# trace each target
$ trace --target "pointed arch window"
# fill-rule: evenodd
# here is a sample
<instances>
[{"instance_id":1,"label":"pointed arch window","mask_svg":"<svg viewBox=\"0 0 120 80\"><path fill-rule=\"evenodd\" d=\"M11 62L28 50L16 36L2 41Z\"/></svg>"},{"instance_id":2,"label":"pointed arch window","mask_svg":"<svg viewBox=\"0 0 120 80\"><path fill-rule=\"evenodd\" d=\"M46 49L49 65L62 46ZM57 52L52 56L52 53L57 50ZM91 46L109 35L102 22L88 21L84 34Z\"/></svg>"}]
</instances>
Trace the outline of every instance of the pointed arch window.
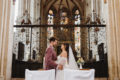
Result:
<instances>
[{"instance_id":1,"label":"pointed arch window","mask_svg":"<svg viewBox=\"0 0 120 80\"><path fill-rule=\"evenodd\" d=\"M63 25L68 24L68 21L67 12L63 12L59 15L61 15L61 19L60 24L65 24Z\"/></svg>"},{"instance_id":2,"label":"pointed arch window","mask_svg":"<svg viewBox=\"0 0 120 80\"><path fill-rule=\"evenodd\" d=\"M81 37L80 31L80 27L75 27L75 32L74 30L75 34L75 49L77 53L78 56L82 56L80 55L81 47L81 42L80 35ZM79 10L76 10L75 13L74 20L75 18L74 24L76 25L80 25L81 23Z\"/></svg>"},{"instance_id":3,"label":"pointed arch window","mask_svg":"<svg viewBox=\"0 0 120 80\"><path fill-rule=\"evenodd\" d=\"M49 10L47 23L49 25L53 25L54 23L54 15L53 10ZM47 30L47 47L49 44L49 38L53 36L54 35L53 30L53 28L52 27L48 27Z\"/></svg>"}]
</instances>

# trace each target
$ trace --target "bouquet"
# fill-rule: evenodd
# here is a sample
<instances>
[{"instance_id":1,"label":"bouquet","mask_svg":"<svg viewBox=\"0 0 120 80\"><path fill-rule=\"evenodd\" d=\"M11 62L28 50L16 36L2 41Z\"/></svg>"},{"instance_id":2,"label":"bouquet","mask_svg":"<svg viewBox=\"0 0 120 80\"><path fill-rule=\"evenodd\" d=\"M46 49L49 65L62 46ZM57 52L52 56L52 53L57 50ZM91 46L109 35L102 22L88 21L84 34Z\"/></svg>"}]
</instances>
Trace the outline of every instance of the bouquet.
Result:
<instances>
[{"instance_id":1,"label":"bouquet","mask_svg":"<svg viewBox=\"0 0 120 80\"><path fill-rule=\"evenodd\" d=\"M80 57L77 62L80 66L80 69L82 69L82 65L84 64L84 61L82 57Z\"/></svg>"},{"instance_id":2,"label":"bouquet","mask_svg":"<svg viewBox=\"0 0 120 80\"><path fill-rule=\"evenodd\" d=\"M77 62L78 64L82 63L80 64L84 64L84 61L82 57L80 57Z\"/></svg>"}]
</instances>

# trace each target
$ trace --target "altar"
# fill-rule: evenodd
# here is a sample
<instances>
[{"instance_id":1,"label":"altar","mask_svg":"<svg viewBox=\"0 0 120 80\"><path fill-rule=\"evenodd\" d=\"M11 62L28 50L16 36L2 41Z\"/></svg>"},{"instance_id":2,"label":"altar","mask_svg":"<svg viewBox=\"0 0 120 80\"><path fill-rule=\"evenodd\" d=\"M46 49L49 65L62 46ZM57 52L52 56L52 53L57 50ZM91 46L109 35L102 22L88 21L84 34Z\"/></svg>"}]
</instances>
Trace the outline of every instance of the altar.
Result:
<instances>
[{"instance_id":1,"label":"altar","mask_svg":"<svg viewBox=\"0 0 120 80\"><path fill-rule=\"evenodd\" d=\"M64 69L64 80L95 80L95 70L93 69L76 70L68 69ZM45 70L33 71L26 69L25 76L25 80L56 80L55 77L56 73L55 75L55 70L54 69L50 70Z\"/></svg>"}]
</instances>

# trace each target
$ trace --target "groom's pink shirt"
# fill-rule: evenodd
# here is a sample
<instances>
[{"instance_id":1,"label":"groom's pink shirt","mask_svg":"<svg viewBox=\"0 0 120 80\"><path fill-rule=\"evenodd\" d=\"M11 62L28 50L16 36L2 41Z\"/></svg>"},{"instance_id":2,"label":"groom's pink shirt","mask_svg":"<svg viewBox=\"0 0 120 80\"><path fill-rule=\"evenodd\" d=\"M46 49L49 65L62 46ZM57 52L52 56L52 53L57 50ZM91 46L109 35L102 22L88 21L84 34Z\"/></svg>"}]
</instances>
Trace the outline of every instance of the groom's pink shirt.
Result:
<instances>
[{"instance_id":1,"label":"groom's pink shirt","mask_svg":"<svg viewBox=\"0 0 120 80\"><path fill-rule=\"evenodd\" d=\"M45 69L48 70L52 69L56 69L57 65L55 62L57 59L56 53L53 47L51 46L47 48L45 55Z\"/></svg>"}]
</instances>

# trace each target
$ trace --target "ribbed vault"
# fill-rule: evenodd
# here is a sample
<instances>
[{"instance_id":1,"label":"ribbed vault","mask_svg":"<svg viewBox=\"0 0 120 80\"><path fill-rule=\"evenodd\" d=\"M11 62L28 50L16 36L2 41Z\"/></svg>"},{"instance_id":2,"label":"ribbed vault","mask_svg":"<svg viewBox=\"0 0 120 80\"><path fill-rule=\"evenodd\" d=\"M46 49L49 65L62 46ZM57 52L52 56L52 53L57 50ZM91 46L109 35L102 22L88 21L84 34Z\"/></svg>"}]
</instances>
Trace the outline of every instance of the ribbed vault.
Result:
<instances>
[{"instance_id":1,"label":"ribbed vault","mask_svg":"<svg viewBox=\"0 0 120 80\"><path fill-rule=\"evenodd\" d=\"M54 7L57 11L61 10L59 9L63 7L66 8L71 12L72 12L72 11L75 7L78 8L82 16L84 12L84 5L85 1L79 0L44 0L43 3L45 11L47 11L52 7Z\"/></svg>"}]
</instances>

